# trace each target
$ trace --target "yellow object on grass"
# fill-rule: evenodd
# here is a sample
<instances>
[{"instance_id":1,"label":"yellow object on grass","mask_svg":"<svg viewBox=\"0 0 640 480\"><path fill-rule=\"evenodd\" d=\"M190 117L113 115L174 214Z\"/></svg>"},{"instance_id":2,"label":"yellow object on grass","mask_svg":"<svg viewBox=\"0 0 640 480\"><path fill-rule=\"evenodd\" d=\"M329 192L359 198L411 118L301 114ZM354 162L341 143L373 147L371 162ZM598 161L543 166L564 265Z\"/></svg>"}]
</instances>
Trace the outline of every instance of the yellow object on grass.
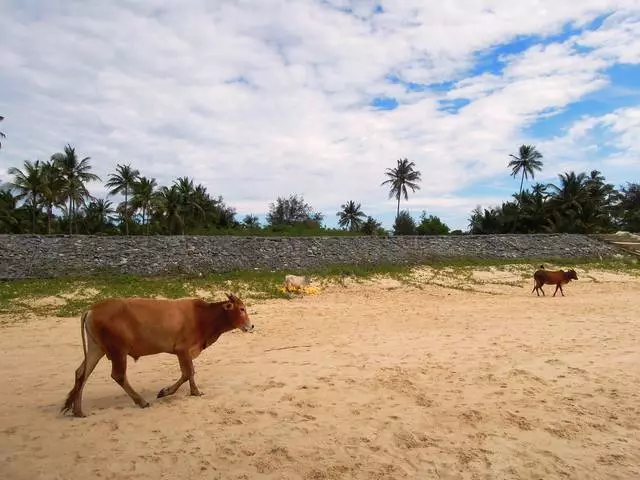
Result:
<instances>
[{"instance_id":1,"label":"yellow object on grass","mask_svg":"<svg viewBox=\"0 0 640 480\"><path fill-rule=\"evenodd\" d=\"M285 286L279 288L280 291L284 293L288 292L293 293L313 295L320 292L320 288L313 286L308 286L296 287L292 286L287 289Z\"/></svg>"}]
</instances>

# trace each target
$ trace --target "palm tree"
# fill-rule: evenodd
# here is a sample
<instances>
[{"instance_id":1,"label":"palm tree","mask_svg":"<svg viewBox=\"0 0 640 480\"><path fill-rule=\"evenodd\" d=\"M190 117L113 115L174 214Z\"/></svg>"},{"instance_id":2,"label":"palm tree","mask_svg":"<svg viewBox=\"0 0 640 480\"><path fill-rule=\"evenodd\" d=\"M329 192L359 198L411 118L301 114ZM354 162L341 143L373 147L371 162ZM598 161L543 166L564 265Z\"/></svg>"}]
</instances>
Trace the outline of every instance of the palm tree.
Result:
<instances>
[{"instance_id":1,"label":"palm tree","mask_svg":"<svg viewBox=\"0 0 640 480\"><path fill-rule=\"evenodd\" d=\"M353 200L351 200L345 204L341 205L342 210L336 214L339 218L338 222L339 226L343 228L347 227L350 232L358 231L363 223L363 217L367 216L362 212L360 203L356 204Z\"/></svg>"},{"instance_id":2,"label":"palm tree","mask_svg":"<svg viewBox=\"0 0 640 480\"><path fill-rule=\"evenodd\" d=\"M132 205L134 209L141 209L142 213L142 224L148 235L149 223L149 214L150 216L156 186L157 186L155 177L150 179L143 176L137 180L133 187Z\"/></svg>"},{"instance_id":3,"label":"palm tree","mask_svg":"<svg viewBox=\"0 0 640 480\"><path fill-rule=\"evenodd\" d=\"M385 175L389 178L380 185L390 184L389 198L395 197L398 203L397 208L397 218L400 214L400 200L402 195L408 201L408 197L407 186L414 192L420 188L417 182L421 181L421 172L414 170L415 162L409 162L406 158L397 160L397 166L394 168L387 168Z\"/></svg>"},{"instance_id":4,"label":"palm tree","mask_svg":"<svg viewBox=\"0 0 640 480\"><path fill-rule=\"evenodd\" d=\"M363 234L370 235L374 235L379 228L381 228L381 223L376 220L372 217L368 216L366 220L362 225L361 230Z\"/></svg>"},{"instance_id":5,"label":"palm tree","mask_svg":"<svg viewBox=\"0 0 640 480\"><path fill-rule=\"evenodd\" d=\"M6 136L1 130L0 132L0 139L5 139L6 137ZM0 121L1 123L4 119L4 117L2 116L0 116ZM2 143L0 141L0 148L2 147Z\"/></svg>"},{"instance_id":6,"label":"palm tree","mask_svg":"<svg viewBox=\"0 0 640 480\"><path fill-rule=\"evenodd\" d=\"M95 180L99 182L100 178L96 175L90 172L92 167L89 163L90 157L86 157L80 160L74 148L70 145L66 145L64 151L52 155L51 159L60 171L63 185L62 192L65 198L68 199L69 233L73 234L73 221L76 210L78 204L83 204L85 198L91 197L84 183Z\"/></svg>"},{"instance_id":7,"label":"palm tree","mask_svg":"<svg viewBox=\"0 0 640 480\"><path fill-rule=\"evenodd\" d=\"M523 183L525 178L535 178L535 171L541 171L543 164L541 160L543 157L541 153L536 150L535 146L531 145L521 145L519 149L519 157L512 154L508 155L513 159L508 163L508 167L512 168L511 176L516 177L521 171L522 173L521 182L519 192L520 196L522 193Z\"/></svg>"},{"instance_id":8,"label":"palm tree","mask_svg":"<svg viewBox=\"0 0 640 480\"><path fill-rule=\"evenodd\" d=\"M53 210L54 206L61 206L63 199L63 195L62 193L64 185L60 170L58 168L51 160L43 163L41 167L42 183L42 197L47 213L47 234L51 234L51 228L53 216Z\"/></svg>"},{"instance_id":9,"label":"palm tree","mask_svg":"<svg viewBox=\"0 0 640 480\"><path fill-rule=\"evenodd\" d=\"M180 227L181 233L184 236L184 221L180 213L182 205L182 197L178 188L175 184L170 187L163 186L156 194L156 206L159 207L167 222L167 226L170 234L174 233L176 224Z\"/></svg>"},{"instance_id":10,"label":"palm tree","mask_svg":"<svg viewBox=\"0 0 640 480\"><path fill-rule=\"evenodd\" d=\"M89 202L86 208L86 214L87 226L91 233L99 232L100 233L104 230L104 226L108 224L111 220L110 215L114 214L114 209L112 207L112 202L106 199L100 199L102 198Z\"/></svg>"},{"instance_id":11,"label":"palm tree","mask_svg":"<svg viewBox=\"0 0 640 480\"><path fill-rule=\"evenodd\" d=\"M116 167L116 174L109 174L109 179L105 186L111 189L108 193L112 195L124 192L124 210L125 234L129 236L129 221L128 200L129 192L133 190L135 183L139 176L140 172L129 165L122 165L118 164Z\"/></svg>"},{"instance_id":12,"label":"palm tree","mask_svg":"<svg viewBox=\"0 0 640 480\"><path fill-rule=\"evenodd\" d=\"M525 228L524 231L528 233L536 233L542 231L548 215L547 194L547 185L539 183L535 183L531 188L531 192L525 190L519 198L520 212L522 215Z\"/></svg>"},{"instance_id":13,"label":"palm tree","mask_svg":"<svg viewBox=\"0 0 640 480\"><path fill-rule=\"evenodd\" d=\"M583 172L577 174L572 171L557 175L560 180L560 185L548 184L552 192L552 199L555 205L562 210L573 209L580 210L583 202L587 199L589 193L586 187L587 175Z\"/></svg>"},{"instance_id":14,"label":"palm tree","mask_svg":"<svg viewBox=\"0 0 640 480\"><path fill-rule=\"evenodd\" d=\"M37 209L40 202L40 196L43 192L42 183L42 167L39 160L32 162L28 160L24 162L24 171L14 166L8 170L9 174L14 176L13 182L10 182L10 186L14 188L18 191L17 199L27 198L30 207L32 212L32 233L36 234L36 219Z\"/></svg>"},{"instance_id":15,"label":"palm tree","mask_svg":"<svg viewBox=\"0 0 640 480\"><path fill-rule=\"evenodd\" d=\"M179 178L173 182L179 192L180 200L180 211L185 224L189 219L192 226L199 214L204 219L205 213L203 206L206 201L208 196L206 192L206 188L200 184L196 189L193 180L185 176Z\"/></svg>"},{"instance_id":16,"label":"palm tree","mask_svg":"<svg viewBox=\"0 0 640 480\"><path fill-rule=\"evenodd\" d=\"M10 190L3 187L5 186L0 185L0 233L11 233L14 231L14 227L19 226L20 220L16 213L17 200Z\"/></svg>"},{"instance_id":17,"label":"palm tree","mask_svg":"<svg viewBox=\"0 0 640 480\"><path fill-rule=\"evenodd\" d=\"M552 215L549 221L553 231L571 233L579 233L584 232L586 226L583 221L584 211L586 205L589 200L589 192L586 187L587 175L583 172L577 174L572 171L557 175L560 180L559 185L549 184L551 191L550 206L552 211Z\"/></svg>"}]
</instances>

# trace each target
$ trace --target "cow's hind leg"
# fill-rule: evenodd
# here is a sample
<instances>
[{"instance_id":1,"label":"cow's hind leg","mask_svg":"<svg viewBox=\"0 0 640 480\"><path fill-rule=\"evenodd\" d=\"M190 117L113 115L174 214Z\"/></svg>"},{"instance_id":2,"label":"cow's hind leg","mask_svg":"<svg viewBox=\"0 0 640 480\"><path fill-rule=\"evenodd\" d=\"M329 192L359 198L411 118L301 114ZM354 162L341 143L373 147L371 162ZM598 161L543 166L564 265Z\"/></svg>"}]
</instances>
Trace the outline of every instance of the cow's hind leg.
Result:
<instances>
[{"instance_id":1,"label":"cow's hind leg","mask_svg":"<svg viewBox=\"0 0 640 480\"><path fill-rule=\"evenodd\" d=\"M104 353L98 344L88 335L87 344L88 349L87 354L86 364L83 372L76 371L76 382L79 386L73 408L74 415L78 417L83 417L84 415L82 411L82 400L83 390L89 377L92 373L97 365L104 355ZM80 382L77 381L80 376Z\"/></svg>"},{"instance_id":2,"label":"cow's hind leg","mask_svg":"<svg viewBox=\"0 0 640 480\"><path fill-rule=\"evenodd\" d=\"M175 383L170 386L162 388L158 393L157 398L161 398L166 396L175 394L182 384L190 380L190 376L191 372L189 368L189 364L190 360L186 354L177 354L182 374L180 378Z\"/></svg>"},{"instance_id":3,"label":"cow's hind leg","mask_svg":"<svg viewBox=\"0 0 640 480\"><path fill-rule=\"evenodd\" d=\"M112 371L111 376L124 390L139 407L144 408L149 407L149 403L136 392L129 383L126 374L127 354L119 352L114 352L110 355L112 364Z\"/></svg>"},{"instance_id":4,"label":"cow's hind leg","mask_svg":"<svg viewBox=\"0 0 640 480\"><path fill-rule=\"evenodd\" d=\"M78 368L75 373L75 383L73 388L68 395L64 405L61 410L63 413L73 409L74 416L81 417L85 416L82 410L82 400L83 390L89 377L92 373L100 360L104 355L104 353L98 344L93 339L91 335L87 335L87 352L86 357Z\"/></svg>"}]
</instances>

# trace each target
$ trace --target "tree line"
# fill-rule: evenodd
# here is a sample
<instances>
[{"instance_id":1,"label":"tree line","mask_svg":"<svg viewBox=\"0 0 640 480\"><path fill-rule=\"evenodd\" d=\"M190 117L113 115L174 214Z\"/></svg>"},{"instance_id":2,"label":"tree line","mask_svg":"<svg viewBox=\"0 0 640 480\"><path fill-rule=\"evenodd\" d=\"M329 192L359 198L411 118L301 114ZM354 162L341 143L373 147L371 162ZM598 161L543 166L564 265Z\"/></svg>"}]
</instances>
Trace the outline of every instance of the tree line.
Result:
<instances>
[{"instance_id":1,"label":"tree line","mask_svg":"<svg viewBox=\"0 0 640 480\"><path fill-rule=\"evenodd\" d=\"M225 203L223 196L212 196L203 185L186 176L177 178L170 185L158 185L157 180L146 176L129 164L118 164L103 182L108 192L107 198L97 198L90 194L87 184L104 180L92 172L91 157L83 157L69 144L62 151L55 153L46 161L25 161L21 168L13 167L8 170L11 180L0 188L0 233L41 233L152 235L213 235L217 234L284 235L386 235L378 219L364 213L361 204L353 200L343 203L336 215L339 228L328 228L323 225L324 216L297 194L278 198L269 205L265 225L261 225L257 216L250 214L238 221L236 210ZM393 232L398 235L521 233L557 232L566 233L598 233L620 229L640 231L640 184L630 183L617 189L606 182L600 171L560 173L558 184L533 184L530 189L524 189L524 180L533 179L543 166L542 155L533 145L522 145L517 155L510 155L509 167L512 176L519 178L519 191L499 206L484 208L478 206L470 214L467 232L453 231L437 216L423 212L417 220L406 210L401 210L401 201L420 188L421 174L414 163L405 158L397 160L395 166L384 170L385 179L381 184L397 202ZM109 198L120 194L124 199L115 205Z\"/></svg>"},{"instance_id":2,"label":"tree line","mask_svg":"<svg viewBox=\"0 0 640 480\"><path fill-rule=\"evenodd\" d=\"M535 183L528 189L523 189L523 181L528 178L535 179L535 173L541 171L543 167L542 154L532 145L522 145L519 149L518 155L511 155L511 160L508 164L512 176L516 177L520 176L520 190L512 195L512 200L503 201L501 205L484 208L477 206L469 215L469 232L473 234L517 233L605 233L621 230L636 232L640 231L640 184L628 182L616 189L614 185L608 182L600 171L580 172L571 171L558 174L556 182L544 184L539 182Z\"/></svg>"}]
</instances>

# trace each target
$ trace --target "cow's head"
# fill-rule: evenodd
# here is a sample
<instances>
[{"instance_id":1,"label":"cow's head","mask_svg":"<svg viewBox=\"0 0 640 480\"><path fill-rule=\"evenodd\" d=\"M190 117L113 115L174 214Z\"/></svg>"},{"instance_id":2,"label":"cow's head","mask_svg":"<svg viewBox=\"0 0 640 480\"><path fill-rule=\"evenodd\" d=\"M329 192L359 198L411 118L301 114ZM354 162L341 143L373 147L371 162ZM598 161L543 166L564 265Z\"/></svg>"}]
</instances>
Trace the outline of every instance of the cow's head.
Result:
<instances>
[{"instance_id":1,"label":"cow's head","mask_svg":"<svg viewBox=\"0 0 640 480\"><path fill-rule=\"evenodd\" d=\"M224 309L231 318L231 322L234 328L238 328L245 332L250 332L254 329L254 325L252 324L245 306L243 302L239 298L232 294L227 294L229 301L223 304Z\"/></svg>"},{"instance_id":2,"label":"cow's head","mask_svg":"<svg viewBox=\"0 0 640 480\"><path fill-rule=\"evenodd\" d=\"M570 269L566 274L566 277L570 280L578 280L578 278L575 270L574 269Z\"/></svg>"}]
</instances>

